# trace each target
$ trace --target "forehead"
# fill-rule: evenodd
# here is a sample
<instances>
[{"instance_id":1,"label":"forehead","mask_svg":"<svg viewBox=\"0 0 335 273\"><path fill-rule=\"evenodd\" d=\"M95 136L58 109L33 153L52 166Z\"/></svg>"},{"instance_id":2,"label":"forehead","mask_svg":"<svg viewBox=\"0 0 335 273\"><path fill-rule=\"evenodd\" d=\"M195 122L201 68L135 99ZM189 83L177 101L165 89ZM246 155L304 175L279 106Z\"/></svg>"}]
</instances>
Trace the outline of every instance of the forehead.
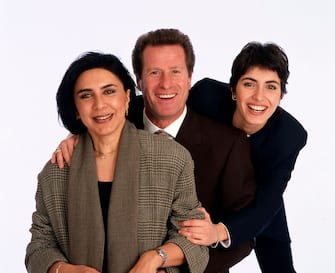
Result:
<instances>
[{"instance_id":1,"label":"forehead","mask_svg":"<svg viewBox=\"0 0 335 273\"><path fill-rule=\"evenodd\" d=\"M144 49L143 54L143 65L146 66L163 66L167 65L180 66L186 66L186 62L184 48L180 45L163 45L155 46L149 45Z\"/></svg>"},{"instance_id":2,"label":"forehead","mask_svg":"<svg viewBox=\"0 0 335 273\"><path fill-rule=\"evenodd\" d=\"M120 84L121 82L118 76L112 72L106 69L102 68L94 68L85 71L80 74L78 78L77 77L76 85L81 84L96 83L107 82L116 83Z\"/></svg>"},{"instance_id":3,"label":"forehead","mask_svg":"<svg viewBox=\"0 0 335 273\"><path fill-rule=\"evenodd\" d=\"M248 78L252 78L259 81L275 81L280 82L280 79L277 72L267 68L265 68L258 66L255 66L251 67L246 71L244 75L241 76L241 79Z\"/></svg>"}]
</instances>

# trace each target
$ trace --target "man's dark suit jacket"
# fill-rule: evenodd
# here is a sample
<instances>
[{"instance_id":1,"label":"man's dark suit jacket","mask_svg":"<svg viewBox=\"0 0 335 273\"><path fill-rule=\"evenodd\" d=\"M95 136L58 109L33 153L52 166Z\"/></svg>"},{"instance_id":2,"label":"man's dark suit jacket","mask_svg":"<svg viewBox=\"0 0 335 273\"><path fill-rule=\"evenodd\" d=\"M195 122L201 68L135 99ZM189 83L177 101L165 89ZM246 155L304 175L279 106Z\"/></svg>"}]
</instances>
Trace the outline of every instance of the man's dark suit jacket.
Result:
<instances>
[{"instance_id":1,"label":"man's dark suit jacket","mask_svg":"<svg viewBox=\"0 0 335 273\"><path fill-rule=\"evenodd\" d=\"M210 214L213 222L224 222L225 218L230 216L244 207L253 199L255 191L255 184L253 168L250 157L249 145L245 133L230 126L223 125L196 113L189 109L175 140L188 149L192 156L195 166L195 179L198 197L202 204ZM224 249L221 245L214 249L210 248L210 260L205 272L211 273L218 272L223 272L249 254L253 246L253 242L249 240L244 242L233 248ZM133 122L139 128L143 129L143 96L139 96L130 104L128 119Z\"/></svg>"}]
</instances>

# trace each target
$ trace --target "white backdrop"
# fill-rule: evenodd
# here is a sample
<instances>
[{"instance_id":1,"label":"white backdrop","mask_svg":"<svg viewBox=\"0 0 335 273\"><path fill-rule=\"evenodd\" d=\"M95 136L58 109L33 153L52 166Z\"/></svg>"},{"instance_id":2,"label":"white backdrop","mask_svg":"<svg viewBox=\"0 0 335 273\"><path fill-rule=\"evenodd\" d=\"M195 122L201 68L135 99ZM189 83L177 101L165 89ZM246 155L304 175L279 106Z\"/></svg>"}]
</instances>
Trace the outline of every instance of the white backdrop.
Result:
<instances>
[{"instance_id":1,"label":"white backdrop","mask_svg":"<svg viewBox=\"0 0 335 273\"><path fill-rule=\"evenodd\" d=\"M31 215L34 209L34 198L37 181L36 176L60 141L68 134L58 123L55 99L56 90L67 67L81 52L92 50L98 50L118 55L131 72L130 54L136 39L142 33L162 27L178 28L191 37L197 57L193 83L204 77L212 77L226 82L229 78L232 60L248 41L275 42L284 48L289 57L291 75L289 79L288 92L281 105L298 118L309 132L308 144L300 155L285 195L295 265L298 272L333 272L335 266L333 246L335 225L334 216L334 163L335 141L333 125L334 94L335 32L334 2L330 0L282 0L226 1L222 0L192 1L182 0L158 1L149 0L133 1L71 1L65 0L51 1L33 0L29 1L0 0L0 86L3 100L0 108L1 124L0 141L1 145L0 238L0 271L8 273L26 272L24 265L25 248L30 238ZM259 272L254 255L250 256L231 270L231 272Z\"/></svg>"}]
</instances>

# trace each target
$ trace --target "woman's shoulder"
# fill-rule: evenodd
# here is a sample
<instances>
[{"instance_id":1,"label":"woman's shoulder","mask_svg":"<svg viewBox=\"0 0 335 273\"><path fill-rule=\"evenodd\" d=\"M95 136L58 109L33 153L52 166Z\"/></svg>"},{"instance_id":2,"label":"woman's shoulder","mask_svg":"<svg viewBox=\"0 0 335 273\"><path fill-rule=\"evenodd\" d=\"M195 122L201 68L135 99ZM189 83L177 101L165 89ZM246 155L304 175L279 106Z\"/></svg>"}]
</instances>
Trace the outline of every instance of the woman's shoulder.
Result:
<instances>
[{"instance_id":1,"label":"woman's shoulder","mask_svg":"<svg viewBox=\"0 0 335 273\"><path fill-rule=\"evenodd\" d=\"M57 164L58 163L51 163L51 161L48 161L38 175L38 181L40 185L44 190L45 191L51 191L56 189L61 190L65 185L68 179L69 173L70 170L68 165L65 163L63 168L59 168Z\"/></svg>"},{"instance_id":2,"label":"woman's shoulder","mask_svg":"<svg viewBox=\"0 0 335 273\"><path fill-rule=\"evenodd\" d=\"M207 89L218 90L221 92L226 91L230 92L229 84L213 79L206 77L196 82L191 89L192 90L202 90Z\"/></svg>"},{"instance_id":3,"label":"woman's shoulder","mask_svg":"<svg viewBox=\"0 0 335 273\"><path fill-rule=\"evenodd\" d=\"M271 143L272 147L278 146L278 150L287 151L294 151L302 149L305 145L307 141L307 132L300 122L284 109L280 107L278 107L263 129L255 134L252 138L256 141L258 139L268 139L267 143Z\"/></svg>"},{"instance_id":4,"label":"woman's shoulder","mask_svg":"<svg viewBox=\"0 0 335 273\"><path fill-rule=\"evenodd\" d=\"M47 161L39 174L40 175L42 175L46 177L60 176L68 174L69 170L69 167L65 161L64 163L64 167L60 169L57 163L51 163L51 160L48 161Z\"/></svg>"},{"instance_id":5,"label":"woman's shoulder","mask_svg":"<svg viewBox=\"0 0 335 273\"><path fill-rule=\"evenodd\" d=\"M306 139L307 137L307 132L301 123L292 115L284 109L282 107L278 107L274 114L272 118L274 127L286 134L299 136Z\"/></svg>"}]
</instances>

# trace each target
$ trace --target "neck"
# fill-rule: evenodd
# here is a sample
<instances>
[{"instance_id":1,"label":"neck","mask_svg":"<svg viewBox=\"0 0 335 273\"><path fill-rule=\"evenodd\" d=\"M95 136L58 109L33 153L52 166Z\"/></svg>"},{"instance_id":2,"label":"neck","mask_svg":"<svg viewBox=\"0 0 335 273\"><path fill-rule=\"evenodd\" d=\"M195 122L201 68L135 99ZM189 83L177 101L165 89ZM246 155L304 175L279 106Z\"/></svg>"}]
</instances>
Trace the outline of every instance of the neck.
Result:
<instances>
[{"instance_id":1,"label":"neck","mask_svg":"<svg viewBox=\"0 0 335 273\"><path fill-rule=\"evenodd\" d=\"M112 156L117 153L119 141L119 136L118 138L114 137L103 138L99 137L99 138L92 137L94 151L97 158L105 159Z\"/></svg>"},{"instance_id":2,"label":"neck","mask_svg":"<svg viewBox=\"0 0 335 273\"><path fill-rule=\"evenodd\" d=\"M114 154L114 151L109 152L105 153L97 150L94 150L95 154L95 156L101 158L101 159L105 159L110 156Z\"/></svg>"},{"instance_id":3,"label":"neck","mask_svg":"<svg viewBox=\"0 0 335 273\"><path fill-rule=\"evenodd\" d=\"M255 133L260 130L263 126L249 124L244 120L241 117L237 112L238 111L235 111L233 117L232 124L235 125L233 126L242 130L249 136Z\"/></svg>"},{"instance_id":4,"label":"neck","mask_svg":"<svg viewBox=\"0 0 335 273\"><path fill-rule=\"evenodd\" d=\"M170 125L178 119L183 113L183 111L176 115L162 118L158 117L158 118L151 113L145 108L145 113L148 118L153 124L161 129L164 129Z\"/></svg>"}]
</instances>

